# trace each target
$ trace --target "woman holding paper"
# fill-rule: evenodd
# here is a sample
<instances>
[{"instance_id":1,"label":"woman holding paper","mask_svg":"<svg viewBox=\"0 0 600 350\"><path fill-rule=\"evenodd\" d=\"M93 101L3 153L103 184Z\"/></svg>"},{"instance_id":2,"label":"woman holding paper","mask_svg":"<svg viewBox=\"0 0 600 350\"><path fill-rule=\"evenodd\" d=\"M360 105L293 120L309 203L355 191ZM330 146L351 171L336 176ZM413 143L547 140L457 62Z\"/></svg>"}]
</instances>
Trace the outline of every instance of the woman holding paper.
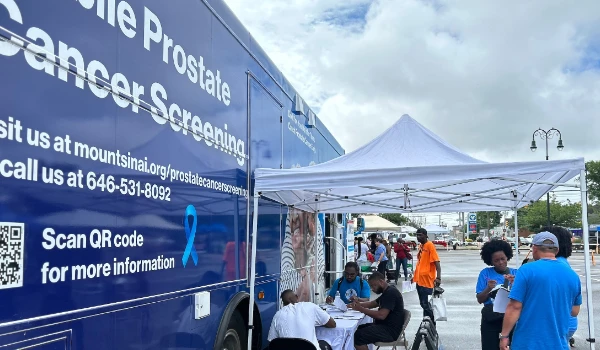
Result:
<instances>
[{"instance_id":1,"label":"woman holding paper","mask_svg":"<svg viewBox=\"0 0 600 350\"><path fill-rule=\"evenodd\" d=\"M508 268L508 262L513 256L512 248L508 242L500 240L491 240L483 245L481 252L481 257L484 263L489 266L485 268L480 272L476 287L476 296L477 300L480 304L484 304L482 311L481 328L481 342L482 350L499 350L499 335L502 330L502 325L504 314L493 311L493 299L499 287L508 288L510 283L514 281L517 270L512 268Z\"/></svg>"}]
</instances>

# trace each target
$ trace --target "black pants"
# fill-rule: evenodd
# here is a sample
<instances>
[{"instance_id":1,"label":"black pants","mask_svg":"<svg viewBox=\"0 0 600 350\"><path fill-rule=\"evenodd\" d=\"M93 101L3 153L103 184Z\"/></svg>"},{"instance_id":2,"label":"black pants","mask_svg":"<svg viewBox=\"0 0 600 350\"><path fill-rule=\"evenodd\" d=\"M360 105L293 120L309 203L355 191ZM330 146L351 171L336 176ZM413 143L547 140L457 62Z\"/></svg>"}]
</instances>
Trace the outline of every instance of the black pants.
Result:
<instances>
[{"instance_id":1,"label":"black pants","mask_svg":"<svg viewBox=\"0 0 600 350\"><path fill-rule=\"evenodd\" d=\"M366 324L359 325L354 335L354 345L364 345L373 344L377 342L392 342L398 339L399 333L397 335L392 333L388 327L379 324L370 323Z\"/></svg>"},{"instance_id":2,"label":"black pants","mask_svg":"<svg viewBox=\"0 0 600 350\"><path fill-rule=\"evenodd\" d=\"M502 319L496 321L490 322L487 321L482 318L481 321L481 350L499 350L499 335L502 330Z\"/></svg>"},{"instance_id":3,"label":"black pants","mask_svg":"<svg viewBox=\"0 0 600 350\"><path fill-rule=\"evenodd\" d=\"M417 293L419 298L420 304L423 309L423 316L429 316L432 322L435 324L435 320L433 312L429 303L428 297L433 294L433 288L431 288L423 287L418 285L416 286L417 290Z\"/></svg>"},{"instance_id":4,"label":"black pants","mask_svg":"<svg viewBox=\"0 0 600 350\"><path fill-rule=\"evenodd\" d=\"M382 261L378 264L377 271L381 273L385 276L386 275L387 259L386 261Z\"/></svg>"}]
</instances>

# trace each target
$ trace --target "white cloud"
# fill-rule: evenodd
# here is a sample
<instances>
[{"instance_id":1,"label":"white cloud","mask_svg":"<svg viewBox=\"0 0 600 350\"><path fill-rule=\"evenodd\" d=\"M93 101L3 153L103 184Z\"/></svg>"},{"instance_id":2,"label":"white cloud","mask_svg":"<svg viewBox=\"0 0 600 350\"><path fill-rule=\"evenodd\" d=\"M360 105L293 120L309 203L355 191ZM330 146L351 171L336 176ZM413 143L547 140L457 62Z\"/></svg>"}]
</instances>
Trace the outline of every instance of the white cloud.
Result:
<instances>
[{"instance_id":1,"label":"white cloud","mask_svg":"<svg viewBox=\"0 0 600 350\"><path fill-rule=\"evenodd\" d=\"M551 141L550 159L584 156L588 159L598 159L600 152L600 117L598 111L600 99L600 31L600 2L593 0L570 2L539 1L502 3L476 0L377 0L372 2L356 0L225 0L228 4L294 86L318 114L346 150L350 151L369 141L395 122L402 114L407 113L455 146L476 157L489 161L544 160L544 142L538 139L538 152L532 153L529 148L533 131L538 128L558 128L562 132L565 148L560 154L556 149L556 140ZM362 21L351 9L366 5L371 4Z\"/></svg>"},{"instance_id":2,"label":"white cloud","mask_svg":"<svg viewBox=\"0 0 600 350\"><path fill-rule=\"evenodd\" d=\"M596 158L600 150L595 140L600 124L597 108L600 97L599 70L578 71L581 62L588 54L600 29L600 1L581 1L575 6L568 2L515 2L510 5L483 1L445 1L387 0L373 1L363 21L351 14L352 7L364 8L368 1L324 0L269 1L225 0L310 105L319 111L319 116L349 152L383 131L404 113L408 113L460 149L492 161L509 159L518 160L543 158L543 154L531 154L528 148L532 132L538 127L546 128L555 127L562 130L566 152L559 154L553 150L551 158L581 156Z\"/></svg>"}]
</instances>

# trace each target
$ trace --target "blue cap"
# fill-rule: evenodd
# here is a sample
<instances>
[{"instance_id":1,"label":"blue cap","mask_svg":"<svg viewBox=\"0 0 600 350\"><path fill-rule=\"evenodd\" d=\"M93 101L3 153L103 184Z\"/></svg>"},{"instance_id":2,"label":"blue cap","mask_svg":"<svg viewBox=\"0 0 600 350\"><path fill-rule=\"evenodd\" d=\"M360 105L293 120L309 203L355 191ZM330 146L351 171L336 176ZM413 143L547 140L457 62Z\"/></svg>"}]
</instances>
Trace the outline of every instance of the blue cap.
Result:
<instances>
[{"instance_id":1,"label":"blue cap","mask_svg":"<svg viewBox=\"0 0 600 350\"><path fill-rule=\"evenodd\" d=\"M547 231L543 231L535 235L532 241L532 245L539 246L541 246L553 248L558 248L559 246L558 241L555 235ZM551 243L550 243L546 241L551 241Z\"/></svg>"}]
</instances>

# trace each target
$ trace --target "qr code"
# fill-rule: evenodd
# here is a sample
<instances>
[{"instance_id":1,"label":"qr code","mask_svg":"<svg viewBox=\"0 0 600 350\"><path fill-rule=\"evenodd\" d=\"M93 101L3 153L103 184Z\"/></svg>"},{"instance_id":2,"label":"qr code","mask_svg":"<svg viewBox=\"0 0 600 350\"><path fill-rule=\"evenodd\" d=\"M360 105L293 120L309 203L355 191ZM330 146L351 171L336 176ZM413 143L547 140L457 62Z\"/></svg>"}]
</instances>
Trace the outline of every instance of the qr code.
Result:
<instances>
[{"instance_id":1,"label":"qr code","mask_svg":"<svg viewBox=\"0 0 600 350\"><path fill-rule=\"evenodd\" d=\"M22 287L23 283L23 271L24 237L24 224L20 223L0 222L0 289Z\"/></svg>"}]
</instances>

